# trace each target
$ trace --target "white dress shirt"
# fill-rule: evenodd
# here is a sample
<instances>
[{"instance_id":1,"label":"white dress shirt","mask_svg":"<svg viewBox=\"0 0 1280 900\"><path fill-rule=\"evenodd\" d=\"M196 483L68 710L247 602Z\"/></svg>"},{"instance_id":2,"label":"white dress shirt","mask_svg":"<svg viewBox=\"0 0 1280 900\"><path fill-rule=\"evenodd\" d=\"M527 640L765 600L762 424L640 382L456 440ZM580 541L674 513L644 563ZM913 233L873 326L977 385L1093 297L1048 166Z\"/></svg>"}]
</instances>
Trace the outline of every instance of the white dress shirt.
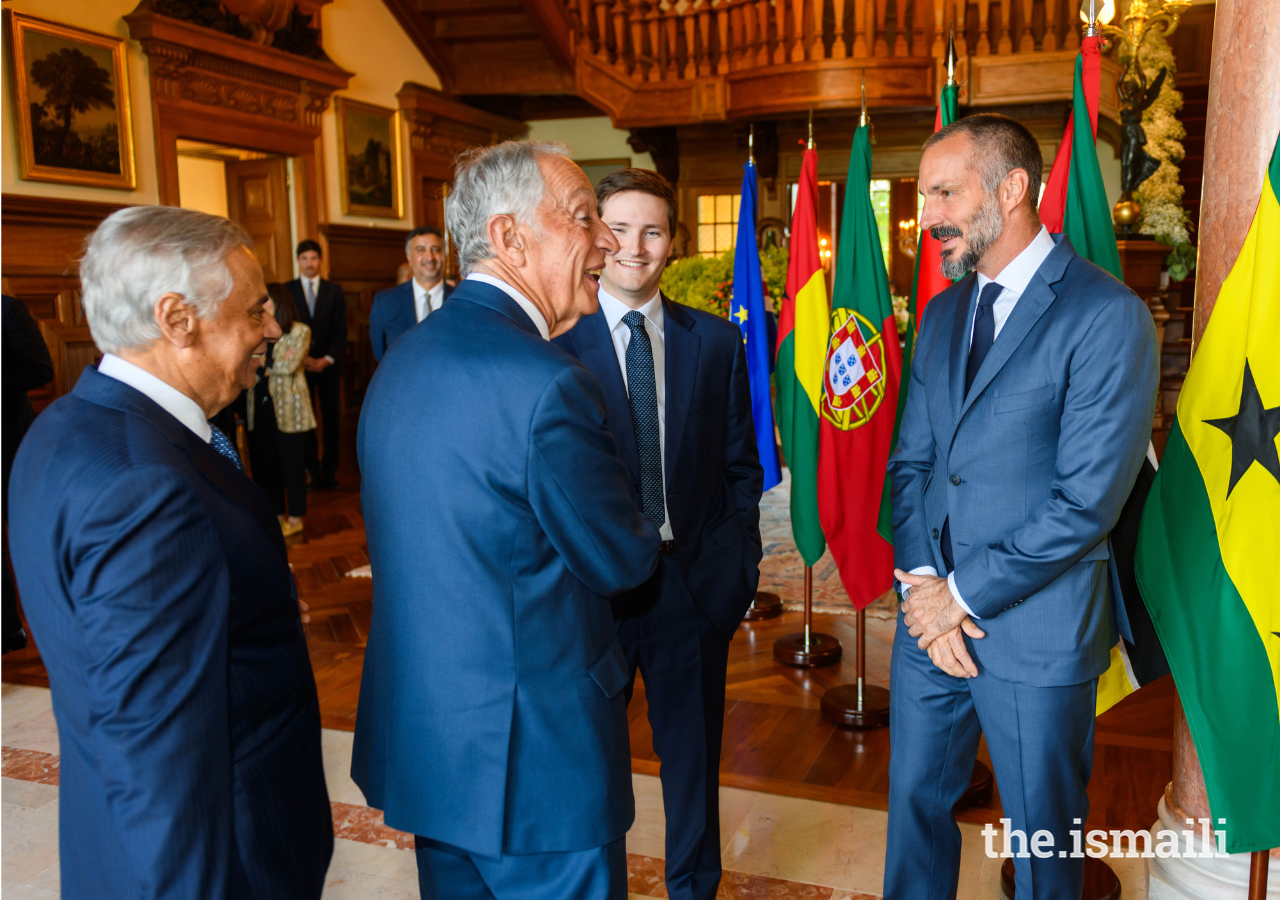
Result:
<instances>
[{"instance_id":1,"label":"white dress shirt","mask_svg":"<svg viewBox=\"0 0 1280 900\"><path fill-rule=\"evenodd\" d=\"M544 340L550 340L549 327L545 317L531 301L508 284L493 276L482 272L473 272L467 276L466 280L475 280L492 286L501 290L514 300L531 319Z\"/></svg>"},{"instance_id":2,"label":"white dress shirt","mask_svg":"<svg viewBox=\"0 0 1280 900\"><path fill-rule=\"evenodd\" d=\"M416 279L411 279L413 290L416 321L421 322L431 312L438 310L443 302L443 292L444 282L442 278L432 288L428 289L419 284Z\"/></svg>"},{"instance_id":3,"label":"white dress shirt","mask_svg":"<svg viewBox=\"0 0 1280 900\"><path fill-rule=\"evenodd\" d=\"M208 444L211 439L211 427L199 405L191 398L147 371L108 352L103 357L98 367L98 372L134 388L149 398Z\"/></svg>"},{"instance_id":4,"label":"white dress shirt","mask_svg":"<svg viewBox=\"0 0 1280 900\"><path fill-rule=\"evenodd\" d=\"M994 332L993 341L997 339L1004 325L1030 281L1056 245L1044 225L1030 243L993 279L977 272L977 289L979 296L986 285L993 281L1004 288L993 303ZM972 619L980 619L961 597L953 572L948 575L948 585L955 600ZM922 566L911 570L911 574L937 576L937 570L931 566ZM973 318L970 327L970 346L973 339ZM904 585L903 598L909 593L910 587ZM976 319L977 306L973 314Z\"/></svg>"},{"instance_id":5,"label":"white dress shirt","mask_svg":"<svg viewBox=\"0 0 1280 900\"><path fill-rule=\"evenodd\" d=\"M660 292L637 310L644 318L644 326L650 340L653 360L660 439L660 450L662 461L663 503L667 514L660 530L662 540L674 540L665 488L666 475L665 466L665 357L664 314ZM633 309L611 295L602 286L599 291L599 303L604 314L619 364L624 385L627 385L626 353L631 339L631 330L622 318Z\"/></svg>"}]
</instances>

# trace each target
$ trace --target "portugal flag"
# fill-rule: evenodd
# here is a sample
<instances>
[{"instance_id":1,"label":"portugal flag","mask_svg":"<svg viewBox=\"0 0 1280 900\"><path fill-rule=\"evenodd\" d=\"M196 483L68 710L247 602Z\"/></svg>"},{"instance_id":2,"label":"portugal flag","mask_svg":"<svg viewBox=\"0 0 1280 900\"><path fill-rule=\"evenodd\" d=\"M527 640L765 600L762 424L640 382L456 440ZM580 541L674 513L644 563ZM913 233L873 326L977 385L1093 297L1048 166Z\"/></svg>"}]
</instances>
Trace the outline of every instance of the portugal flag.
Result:
<instances>
[{"instance_id":1,"label":"portugal flag","mask_svg":"<svg viewBox=\"0 0 1280 900\"><path fill-rule=\"evenodd\" d=\"M818 493L822 527L845 588L855 607L861 610L893 584L893 549L877 530L886 468L895 422L902 362L891 298L875 214L870 199L871 153L869 126L860 125L854 135L844 205L822 385Z\"/></svg>"},{"instance_id":2,"label":"portugal flag","mask_svg":"<svg viewBox=\"0 0 1280 900\"><path fill-rule=\"evenodd\" d=\"M779 318L777 356L775 371L781 440L785 459L791 474L791 518L795 544L807 567L815 564L824 552L825 546L818 510L819 411L823 389L823 369L829 332L826 287L820 260L815 211L817 155L812 146L804 152L792 222L786 289Z\"/></svg>"},{"instance_id":3,"label":"portugal flag","mask_svg":"<svg viewBox=\"0 0 1280 900\"><path fill-rule=\"evenodd\" d=\"M1280 555L1280 466L1277 448L1280 425L1280 238L1280 142L1269 164L1255 218L1232 270L1222 286L1179 397L1174 424L1141 521L1137 551L1137 579L1169 662L1203 770L1212 819L1225 819L1226 850L1232 854L1280 847L1280 598L1275 571Z\"/></svg>"}]
</instances>

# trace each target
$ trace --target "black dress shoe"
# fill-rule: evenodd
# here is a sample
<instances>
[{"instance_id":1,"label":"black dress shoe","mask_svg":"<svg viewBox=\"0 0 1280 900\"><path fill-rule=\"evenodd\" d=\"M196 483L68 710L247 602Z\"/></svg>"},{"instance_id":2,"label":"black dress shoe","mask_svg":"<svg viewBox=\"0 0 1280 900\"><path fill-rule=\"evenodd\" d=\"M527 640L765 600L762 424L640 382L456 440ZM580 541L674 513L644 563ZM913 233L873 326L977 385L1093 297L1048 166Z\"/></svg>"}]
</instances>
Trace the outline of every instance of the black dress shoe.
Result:
<instances>
[{"instance_id":1,"label":"black dress shoe","mask_svg":"<svg viewBox=\"0 0 1280 900\"><path fill-rule=\"evenodd\" d=\"M332 477L323 477L316 481L313 481L309 488L314 491L326 491L337 490L339 486L338 482Z\"/></svg>"}]
</instances>

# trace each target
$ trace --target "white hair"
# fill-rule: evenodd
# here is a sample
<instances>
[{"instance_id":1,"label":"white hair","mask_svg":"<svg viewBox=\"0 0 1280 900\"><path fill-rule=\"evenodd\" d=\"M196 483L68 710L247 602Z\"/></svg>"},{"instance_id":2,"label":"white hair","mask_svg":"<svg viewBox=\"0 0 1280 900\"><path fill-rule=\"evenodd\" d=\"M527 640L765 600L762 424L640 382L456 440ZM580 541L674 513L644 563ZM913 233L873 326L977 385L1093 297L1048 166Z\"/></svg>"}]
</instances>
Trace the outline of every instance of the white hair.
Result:
<instances>
[{"instance_id":1,"label":"white hair","mask_svg":"<svg viewBox=\"0 0 1280 900\"><path fill-rule=\"evenodd\" d=\"M115 353L123 349L143 350L162 336L155 317L155 303L166 293L177 293L196 309L199 318L215 318L219 305L233 290L233 277L227 264L228 255L241 246L252 249L252 239L237 222L197 211L167 206L133 206L114 212L89 236L80 265L82 303L95 344L103 353Z\"/></svg>"},{"instance_id":2,"label":"white hair","mask_svg":"<svg viewBox=\"0 0 1280 900\"><path fill-rule=\"evenodd\" d=\"M537 141L507 141L494 146L467 150L457 157L454 187L447 200L446 219L449 233L457 249L461 274L466 277L480 261L493 258L496 254L488 238L487 225L491 216L507 214L538 231L536 211L543 199L544 185L538 161L541 156L551 155L570 156L570 150L562 144Z\"/></svg>"}]
</instances>

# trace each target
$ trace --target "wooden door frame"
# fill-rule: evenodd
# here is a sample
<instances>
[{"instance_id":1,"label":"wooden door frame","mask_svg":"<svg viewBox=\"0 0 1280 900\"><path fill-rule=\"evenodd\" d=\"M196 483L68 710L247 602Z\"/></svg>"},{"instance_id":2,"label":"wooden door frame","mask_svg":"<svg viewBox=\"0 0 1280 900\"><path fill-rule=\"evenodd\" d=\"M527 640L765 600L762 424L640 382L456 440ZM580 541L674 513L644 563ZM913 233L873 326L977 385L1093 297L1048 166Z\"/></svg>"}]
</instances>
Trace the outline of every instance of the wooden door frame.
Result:
<instances>
[{"instance_id":1,"label":"wooden door frame","mask_svg":"<svg viewBox=\"0 0 1280 900\"><path fill-rule=\"evenodd\" d=\"M294 217L299 233L318 238L320 224L328 219L325 197L321 118L335 91L346 88L352 75L330 62L308 59L153 13L145 1L125 18L133 38L140 41L149 63L160 204L179 205L177 141L181 138L279 154L294 158Z\"/></svg>"}]
</instances>

